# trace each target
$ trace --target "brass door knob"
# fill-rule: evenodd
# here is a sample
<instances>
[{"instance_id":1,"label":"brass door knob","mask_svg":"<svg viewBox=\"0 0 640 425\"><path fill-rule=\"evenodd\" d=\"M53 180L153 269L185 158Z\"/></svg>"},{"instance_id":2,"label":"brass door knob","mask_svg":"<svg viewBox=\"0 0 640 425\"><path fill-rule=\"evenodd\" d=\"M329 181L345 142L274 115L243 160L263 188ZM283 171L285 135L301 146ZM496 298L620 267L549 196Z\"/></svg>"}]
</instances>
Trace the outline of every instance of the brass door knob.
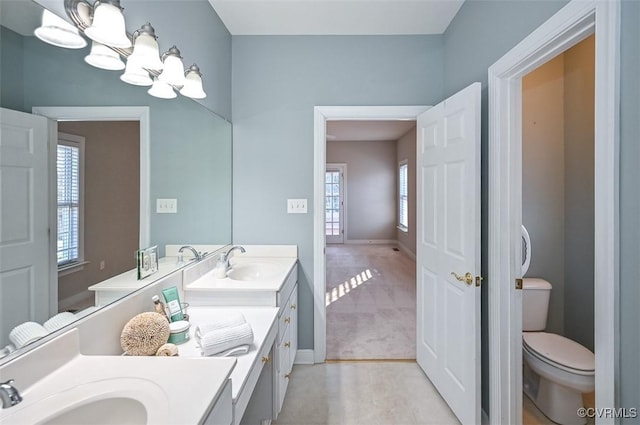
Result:
<instances>
[{"instance_id":1,"label":"brass door knob","mask_svg":"<svg viewBox=\"0 0 640 425\"><path fill-rule=\"evenodd\" d=\"M270 360L271 360L269 356L263 356L261 359L262 362L266 364L270 362Z\"/></svg>"},{"instance_id":2,"label":"brass door knob","mask_svg":"<svg viewBox=\"0 0 640 425\"><path fill-rule=\"evenodd\" d=\"M291 342L285 342L284 347L289 348L291 344L289 343Z\"/></svg>"},{"instance_id":3,"label":"brass door knob","mask_svg":"<svg viewBox=\"0 0 640 425\"><path fill-rule=\"evenodd\" d=\"M296 304L292 304L291 307L292 310L296 310L297 306Z\"/></svg>"},{"instance_id":4,"label":"brass door knob","mask_svg":"<svg viewBox=\"0 0 640 425\"><path fill-rule=\"evenodd\" d=\"M283 376L287 379L289 379L291 374L289 373L288 373Z\"/></svg>"},{"instance_id":5,"label":"brass door knob","mask_svg":"<svg viewBox=\"0 0 640 425\"><path fill-rule=\"evenodd\" d=\"M471 285L473 282L473 276L472 274L468 272L461 276L454 272L451 272L451 276L452 275L459 281L466 283L467 285Z\"/></svg>"},{"instance_id":6,"label":"brass door knob","mask_svg":"<svg viewBox=\"0 0 640 425\"><path fill-rule=\"evenodd\" d=\"M290 317L286 317L284 320L285 323L290 323L290 319L291 321Z\"/></svg>"}]
</instances>

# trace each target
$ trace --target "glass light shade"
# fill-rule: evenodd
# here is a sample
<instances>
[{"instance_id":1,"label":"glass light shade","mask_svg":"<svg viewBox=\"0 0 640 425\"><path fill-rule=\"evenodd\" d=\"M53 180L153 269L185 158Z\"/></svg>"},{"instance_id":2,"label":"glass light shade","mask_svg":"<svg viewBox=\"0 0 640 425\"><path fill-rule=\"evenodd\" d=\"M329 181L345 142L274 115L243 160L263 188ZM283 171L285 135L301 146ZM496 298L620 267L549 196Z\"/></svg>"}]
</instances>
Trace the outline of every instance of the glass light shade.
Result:
<instances>
[{"instance_id":1,"label":"glass light shade","mask_svg":"<svg viewBox=\"0 0 640 425\"><path fill-rule=\"evenodd\" d=\"M185 80L184 86L180 89L180 93L184 96L196 99L201 99L206 97L206 94L203 89L201 74L198 67L194 64L186 71Z\"/></svg>"},{"instance_id":2,"label":"glass light shade","mask_svg":"<svg viewBox=\"0 0 640 425\"><path fill-rule=\"evenodd\" d=\"M87 63L95 67L108 70L120 70L125 69L125 64L121 59L118 53L108 47L97 42L93 41L90 53L84 59Z\"/></svg>"},{"instance_id":3,"label":"glass light shade","mask_svg":"<svg viewBox=\"0 0 640 425\"><path fill-rule=\"evenodd\" d=\"M143 68L155 70L159 70L163 69L163 64L160 58L158 43L157 43L154 30L148 22L147 24L137 31L137 35L134 33L135 38L133 52L130 56L140 63Z\"/></svg>"},{"instance_id":4,"label":"glass light shade","mask_svg":"<svg viewBox=\"0 0 640 425\"><path fill-rule=\"evenodd\" d=\"M159 78L154 78L153 85L148 91L149 94L155 97L166 99L171 99L177 97L177 95L172 87L168 84L157 79Z\"/></svg>"},{"instance_id":5,"label":"glass light shade","mask_svg":"<svg viewBox=\"0 0 640 425\"><path fill-rule=\"evenodd\" d=\"M126 34L125 21L118 1L115 1L114 4L97 1L94 6L94 12L92 24L84 31L85 35L93 40L106 45L119 48L127 48L131 47L131 42Z\"/></svg>"},{"instance_id":6,"label":"glass light shade","mask_svg":"<svg viewBox=\"0 0 640 425\"><path fill-rule=\"evenodd\" d=\"M125 82L133 85L144 86L151 86L153 82L149 75L147 71L143 69L137 61L129 59L127 59L127 65L126 63L125 73L120 76L120 79Z\"/></svg>"},{"instance_id":7,"label":"glass light shade","mask_svg":"<svg viewBox=\"0 0 640 425\"><path fill-rule=\"evenodd\" d=\"M169 51L163 54L164 67L162 73L157 77L162 81L174 86L182 86L185 84L184 67L179 51L174 45Z\"/></svg>"},{"instance_id":8,"label":"glass light shade","mask_svg":"<svg viewBox=\"0 0 640 425\"><path fill-rule=\"evenodd\" d=\"M59 47L74 49L84 48L87 44L86 40L80 35L78 29L73 25L46 9L42 13L42 25L34 30L34 35L41 40L49 44Z\"/></svg>"}]
</instances>

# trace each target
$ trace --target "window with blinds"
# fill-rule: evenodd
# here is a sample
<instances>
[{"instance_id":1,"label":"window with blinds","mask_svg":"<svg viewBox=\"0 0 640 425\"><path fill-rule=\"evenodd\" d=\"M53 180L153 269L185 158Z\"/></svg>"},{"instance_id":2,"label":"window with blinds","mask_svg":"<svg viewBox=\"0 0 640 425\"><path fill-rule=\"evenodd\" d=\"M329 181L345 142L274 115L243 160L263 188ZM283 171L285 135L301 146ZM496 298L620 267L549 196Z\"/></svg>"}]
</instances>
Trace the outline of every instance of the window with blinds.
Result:
<instances>
[{"instance_id":1,"label":"window with blinds","mask_svg":"<svg viewBox=\"0 0 640 425\"><path fill-rule=\"evenodd\" d=\"M82 167L81 162L83 158L83 143L67 140L59 139L57 151L57 262L60 269L82 260L81 242L82 198Z\"/></svg>"},{"instance_id":2,"label":"window with blinds","mask_svg":"<svg viewBox=\"0 0 640 425\"><path fill-rule=\"evenodd\" d=\"M402 161L399 165L399 191L398 189L399 197L398 201L399 207L399 227L404 230L408 230L408 165L407 161Z\"/></svg>"}]
</instances>

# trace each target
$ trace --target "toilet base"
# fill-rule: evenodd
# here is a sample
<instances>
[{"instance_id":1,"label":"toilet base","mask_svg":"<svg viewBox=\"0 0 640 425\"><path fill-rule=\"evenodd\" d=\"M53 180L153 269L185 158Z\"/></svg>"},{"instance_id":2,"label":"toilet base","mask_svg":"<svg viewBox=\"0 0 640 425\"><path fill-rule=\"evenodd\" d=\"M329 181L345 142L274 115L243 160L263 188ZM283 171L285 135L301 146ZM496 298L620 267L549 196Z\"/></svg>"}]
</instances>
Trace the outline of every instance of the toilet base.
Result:
<instances>
[{"instance_id":1,"label":"toilet base","mask_svg":"<svg viewBox=\"0 0 640 425\"><path fill-rule=\"evenodd\" d=\"M523 377L523 388L525 393L542 413L554 422L564 425L584 425L586 422L586 418L578 416L577 412L580 408L584 407L581 393L550 381L536 373L525 363Z\"/></svg>"}]
</instances>

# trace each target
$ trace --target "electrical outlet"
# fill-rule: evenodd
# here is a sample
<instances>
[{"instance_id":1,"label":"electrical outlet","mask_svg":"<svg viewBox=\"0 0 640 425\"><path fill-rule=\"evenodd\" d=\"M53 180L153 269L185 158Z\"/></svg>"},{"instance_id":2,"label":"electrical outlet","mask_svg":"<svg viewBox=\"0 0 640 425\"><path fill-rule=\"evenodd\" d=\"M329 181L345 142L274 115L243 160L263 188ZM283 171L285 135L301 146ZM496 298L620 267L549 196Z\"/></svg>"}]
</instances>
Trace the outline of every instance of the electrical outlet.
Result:
<instances>
[{"instance_id":1,"label":"electrical outlet","mask_svg":"<svg viewBox=\"0 0 640 425\"><path fill-rule=\"evenodd\" d=\"M287 213L291 214L292 213L299 213L306 214L307 212L307 199L288 199L287 202Z\"/></svg>"},{"instance_id":2,"label":"electrical outlet","mask_svg":"<svg viewBox=\"0 0 640 425\"><path fill-rule=\"evenodd\" d=\"M156 213L177 213L177 199L162 199L158 198L156 201Z\"/></svg>"}]
</instances>

